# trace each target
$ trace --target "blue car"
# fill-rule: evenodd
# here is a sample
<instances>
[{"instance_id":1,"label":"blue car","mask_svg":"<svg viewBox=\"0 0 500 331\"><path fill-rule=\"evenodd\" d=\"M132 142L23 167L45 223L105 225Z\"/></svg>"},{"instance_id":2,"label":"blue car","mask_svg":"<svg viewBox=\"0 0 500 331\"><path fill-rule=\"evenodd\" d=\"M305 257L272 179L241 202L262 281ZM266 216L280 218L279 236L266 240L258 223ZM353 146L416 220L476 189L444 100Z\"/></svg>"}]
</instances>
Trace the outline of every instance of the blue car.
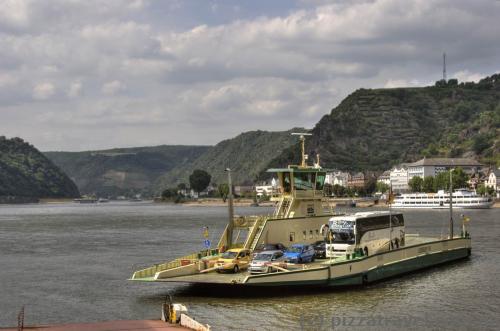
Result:
<instances>
[{"instance_id":1,"label":"blue car","mask_svg":"<svg viewBox=\"0 0 500 331\"><path fill-rule=\"evenodd\" d=\"M294 244L284 252L284 258L285 260L291 263L298 263L313 262L314 260L315 251L313 246L308 244Z\"/></svg>"}]
</instances>

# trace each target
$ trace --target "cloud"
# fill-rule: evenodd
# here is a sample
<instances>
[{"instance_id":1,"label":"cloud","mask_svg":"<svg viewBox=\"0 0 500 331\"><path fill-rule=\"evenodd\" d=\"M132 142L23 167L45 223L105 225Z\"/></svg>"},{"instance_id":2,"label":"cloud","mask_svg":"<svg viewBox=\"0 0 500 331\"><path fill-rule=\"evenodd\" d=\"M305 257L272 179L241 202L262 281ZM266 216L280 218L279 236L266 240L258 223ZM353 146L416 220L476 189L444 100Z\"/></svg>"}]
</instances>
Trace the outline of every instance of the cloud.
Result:
<instances>
[{"instance_id":1,"label":"cloud","mask_svg":"<svg viewBox=\"0 0 500 331\"><path fill-rule=\"evenodd\" d=\"M72 82L67 92L67 96L71 98L74 98L80 96L82 89L82 83L79 81L74 81L76 82Z\"/></svg>"},{"instance_id":2,"label":"cloud","mask_svg":"<svg viewBox=\"0 0 500 331\"><path fill-rule=\"evenodd\" d=\"M142 1L53 0L49 2L0 0L0 132L24 137L43 149L90 149L120 145L175 143L214 143L243 131L255 129L281 130L297 126L311 127L347 95L357 88L419 86L429 84L441 78L441 53L447 51L448 73L462 81L476 80L499 70L500 46L496 32L499 27L500 3L480 0L473 3L463 0L408 0L338 1L254 2L240 3L236 11L233 5L217 2L215 16L213 2L177 1L160 2ZM27 117L35 120L27 124Z\"/></svg>"},{"instance_id":3,"label":"cloud","mask_svg":"<svg viewBox=\"0 0 500 331\"><path fill-rule=\"evenodd\" d=\"M41 100L45 100L49 98L54 95L55 91L55 88L53 84L48 82L42 82L44 83L37 84L33 89L33 98L36 99Z\"/></svg>"},{"instance_id":4,"label":"cloud","mask_svg":"<svg viewBox=\"0 0 500 331\"><path fill-rule=\"evenodd\" d=\"M117 93L126 89L126 86L121 82L117 80L113 80L115 81L106 82L102 87L101 90L103 94L109 95L113 95Z\"/></svg>"}]
</instances>

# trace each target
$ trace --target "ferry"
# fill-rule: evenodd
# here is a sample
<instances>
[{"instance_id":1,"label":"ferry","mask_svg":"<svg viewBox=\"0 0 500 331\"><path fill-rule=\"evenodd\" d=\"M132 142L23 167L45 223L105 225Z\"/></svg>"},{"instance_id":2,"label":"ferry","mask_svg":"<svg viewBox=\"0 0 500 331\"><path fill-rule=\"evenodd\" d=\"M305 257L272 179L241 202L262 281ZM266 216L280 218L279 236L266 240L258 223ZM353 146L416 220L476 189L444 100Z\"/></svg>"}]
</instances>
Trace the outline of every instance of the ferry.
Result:
<instances>
[{"instance_id":1,"label":"ferry","mask_svg":"<svg viewBox=\"0 0 500 331\"><path fill-rule=\"evenodd\" d=\"M403 194L400 196L395 197L392 207L397 209L408 208L414 209L419 208L449 208L450 202L450 197L448 192L447 194L444 190L440 190L436 193L419 193ZM461 189L453 191L452 200L453 208L470 209L486 209L491 207L495 201L490 197L484 197L466 189Z\"/></svg>"},{"instance_id":2,"label":"ferry","mask_svg":"<svg viewBox=\"0 0 500 331\"><path fill-rule=\"evenodd\" d=\"M157 263L147 268L135 271L130 280L139 282L160 283L164 282L196 284L206 286L275 287L286 286L311 286L340 287L366 284L449 262L468 258L471 254L471 239L466 227L466 219L462 219L462 229L459 235L454 234L454 220L450 216L449 233L446 237L429 237L405 232L403 214L390 210L338 215L332 208L324 208L323 188L326 172L319 164L319 155L314 165L308 165L304 149L305 134L300 134L302 156L301 165L290 165L286 168L270 169L279 178L279 192L271 199L277 203L273 215L233 216L231 181L228 200L229 212L228 222L215 248L202 250L170 261ZM310 247L319 242L325 243L327 257L289 260L278 264L269 264L270 272L252 274L248 269L252 252L258 247L280 243L288 247Z\"/></svg>"}]
</instances>

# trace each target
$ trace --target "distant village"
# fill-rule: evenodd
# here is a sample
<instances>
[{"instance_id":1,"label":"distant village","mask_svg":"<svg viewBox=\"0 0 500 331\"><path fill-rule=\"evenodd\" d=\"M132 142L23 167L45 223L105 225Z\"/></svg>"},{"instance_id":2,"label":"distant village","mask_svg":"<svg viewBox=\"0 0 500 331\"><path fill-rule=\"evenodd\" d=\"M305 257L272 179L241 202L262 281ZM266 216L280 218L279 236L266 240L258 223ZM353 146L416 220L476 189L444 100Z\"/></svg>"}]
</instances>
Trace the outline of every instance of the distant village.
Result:
<instances>
[{"instance_id":1,"label":"distant village","mask_svg":"<svg viewBox=\"0 0 500 331\"><path fill-rule=\"evenodd\" d=\"M378 175L374 172L357 172L353 173L336 170L330 171L326 174L324 191L327 196L336 197L372 196L376 195L383 198L390 190L396 194L418 191L412 183L417 181L417 177L423 182L438 177L440 173L458 169L465 175L465 187L480 194L500 197L500 169L488 167L471 158L424 158L413 163L404 163L393 167ZM264 182L260 182L255 185L234 185L234 194L238 197L255 197L262 199L272 196L278 189L278 184L276 178ZM188 189L181 192L187 196L197 197L222 195L217 187L211 184L203 192L197 193Z\"/></svg>"}]
</instances>

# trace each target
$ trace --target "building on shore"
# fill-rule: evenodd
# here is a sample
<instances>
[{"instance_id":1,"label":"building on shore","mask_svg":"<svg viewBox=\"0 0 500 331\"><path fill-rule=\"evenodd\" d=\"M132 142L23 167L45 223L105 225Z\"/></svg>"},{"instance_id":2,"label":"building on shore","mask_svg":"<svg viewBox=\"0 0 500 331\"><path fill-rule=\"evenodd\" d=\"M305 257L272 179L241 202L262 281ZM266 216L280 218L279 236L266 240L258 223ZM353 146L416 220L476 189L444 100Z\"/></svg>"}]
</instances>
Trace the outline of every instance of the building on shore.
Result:
<instances>
[{"instance_id":1,"label":"building on shore","mask_svg":"<svg viewBox=\"0 0 500 331\"><path fill-rule=\"evenodd\" d=\"M408 182L409 181L408 174L408 168L406 164L402 164L392 168L389 175L390 179L390 184L392 188L393 192L399 193L403 193L409 191L409 187Z\"/></svg>"},{"instance_id":2,"label":"building on shore","mask_svg":"<svg viewBox=\"0 0 500 331\"><path fill-rule=\"evenodd\" d=\"M367 178L363 172L359 172L357 173L349 176L347 184L347 187L352 188L361 188L365 187Z\"/></svg>"},{"instance_id":3,"label":"building on shore","mask_svg":"<svg viewBox=\"0 0 500 331\"><path fill-rule=\"evenodd\" d=\"M498 169L491 169L484 183L485 187L489 188L490 187L494 189L497 197L500 197L500 168Z\"/></svg>"},{"instance_id":4,"label":"building on shore","mask_svg":"<svg viewBox=\"0 0 500 331\"><path fill-rule=\"evenodd\" d=\"M349 178L349 173L340 171L333 171L335 172L330 172L326 174L325 181L325 183L334 186L334 185L338 185L343 187L347 187L348 182Z\"/></svg>"},{"instance_id":5,"label":"building on shore","mask_svg":"<svg viewBox=\"0 0 500 331\"><path fill-rule=\"evenodd\" d=\"M379 182L388 185L389 187L391 183L391 179L390 176L391 170L386 170L377 178L377 182Z\"/></svg>"},{"instance_id":6,"label":"building on shore","mask_svg":"<svg viewBox=\"0 0 500 331\"><path fill-rule=\"evenodd\" d=\"M256 196L260 197L263 196L271 196L274 192L275 194L276 188L272 186L274 185L256 185L255 188Z\"/></svg>"},{"instance_id":7,"label":"building on shore","mask_svg":"<svg viewBox=\"0 0 500 331\"><path fill-rule=\"evenodd\" d=\"M450 169L461 168L469 175L477 173L483 168L483 165L473 159L467 158L424 158L420 160L413 163L408 164L408 181L417 176L423 178L431 176L434 177L438 174L445 171L449 171Z\"/></svg>"}]
</instances>

